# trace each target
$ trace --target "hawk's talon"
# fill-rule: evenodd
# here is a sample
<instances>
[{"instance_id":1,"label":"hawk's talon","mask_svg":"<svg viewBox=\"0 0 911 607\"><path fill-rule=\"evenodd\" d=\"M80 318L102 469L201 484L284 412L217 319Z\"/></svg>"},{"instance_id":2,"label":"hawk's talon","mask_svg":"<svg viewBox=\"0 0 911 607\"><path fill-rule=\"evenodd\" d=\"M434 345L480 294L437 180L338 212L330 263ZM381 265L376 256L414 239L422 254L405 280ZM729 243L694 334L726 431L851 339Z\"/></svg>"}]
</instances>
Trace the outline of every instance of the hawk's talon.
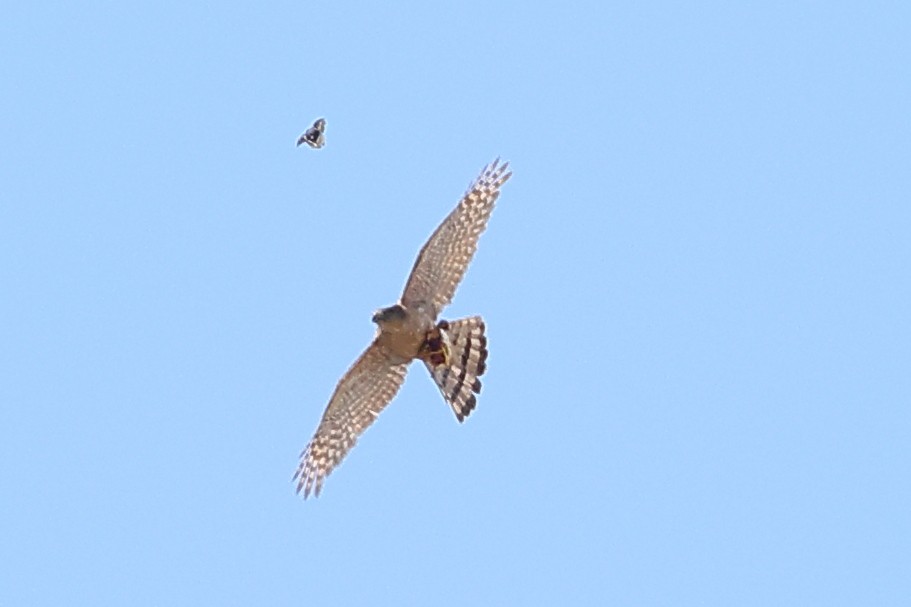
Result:
<instances>
[{"instance_id":1,"label":"hawk's talon","mask_svg":"<svg viewBox=\"0 0 911 607\"><path fill-rule=\"evenodd\" d=\"M451 359L451 354L447 337L442 331L445 321L441 321L440 325L426 336L425 340L421 347L419 354L426 358L433 366L448 365ZM448 328L448 322L445 326Z\"/></svg>"}]
</instances>

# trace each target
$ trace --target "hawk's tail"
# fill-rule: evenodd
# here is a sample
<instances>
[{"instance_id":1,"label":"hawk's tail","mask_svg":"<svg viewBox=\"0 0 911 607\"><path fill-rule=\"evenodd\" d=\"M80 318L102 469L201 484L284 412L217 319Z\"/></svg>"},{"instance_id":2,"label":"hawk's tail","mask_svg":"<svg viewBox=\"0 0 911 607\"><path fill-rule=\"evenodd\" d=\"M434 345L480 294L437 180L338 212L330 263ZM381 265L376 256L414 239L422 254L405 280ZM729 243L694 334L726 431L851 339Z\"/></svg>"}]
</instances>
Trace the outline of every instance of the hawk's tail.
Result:
<instances>
[{"instance_id":1,"label":"hawk's tail","mask_svg":"<svg viewBox=\"0 0 911 607\"><path fill-rule=\"evenodd\" d=\"M488 354L484 323L481 317L477 316L448 322L441 320L436 329L429 334L425 343L425 351L422 358L444 398L451 406L457 418L461 423L472 411L476 405L476 395L481 389L481 382L479 378L486 371L486 361Z\"/></svg>"}]
</instances>

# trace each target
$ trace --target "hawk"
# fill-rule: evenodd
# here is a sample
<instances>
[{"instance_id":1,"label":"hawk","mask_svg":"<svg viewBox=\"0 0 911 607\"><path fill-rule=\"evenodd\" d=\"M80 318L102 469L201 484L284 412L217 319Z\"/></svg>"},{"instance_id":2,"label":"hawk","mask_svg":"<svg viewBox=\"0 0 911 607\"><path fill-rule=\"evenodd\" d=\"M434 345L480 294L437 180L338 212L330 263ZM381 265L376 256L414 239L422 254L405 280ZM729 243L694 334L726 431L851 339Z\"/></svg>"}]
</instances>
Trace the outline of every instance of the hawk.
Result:
<instances>
[{"instance_id":1,"label":"hawk","mask_svg":"<svg viewBox=\"0 0 911 607\"><path fill-rule=\"evenodd\" d=\"M502 186L511 176L507 163L500 164L498 159L483 170L451 213L445 218L420 251L399 302L376 312L371 319L379 326L374 340L339 381L313 437L304 451L293 479L298 493L302 491L305 499L312 493L317 497L326 478L354 446L358 438L395 396L404 381L409 364L417 358L423 362L459 422L463 421L476 406L476 395L481 389L480 377L485 371L488 352L484 321L479 315L450 321L437 320L442 310L451 300L476 250L479 237L484 230Z\"/></svg>"},{"instance_id":2,"label":"hawk","mask_svg":"<svg viewBox=\"0 0 911 607\"><path fill-rule=\"evenodd\" d=\"M323 118L319 118L314 123L312 127L311 127L301 135L297 141L297 146L299 146L303 143L307 143L311 147L317 149L322 148L325 144L325 139L324 135L326 124L326 120Z\"/></svg>"}]
</instances>

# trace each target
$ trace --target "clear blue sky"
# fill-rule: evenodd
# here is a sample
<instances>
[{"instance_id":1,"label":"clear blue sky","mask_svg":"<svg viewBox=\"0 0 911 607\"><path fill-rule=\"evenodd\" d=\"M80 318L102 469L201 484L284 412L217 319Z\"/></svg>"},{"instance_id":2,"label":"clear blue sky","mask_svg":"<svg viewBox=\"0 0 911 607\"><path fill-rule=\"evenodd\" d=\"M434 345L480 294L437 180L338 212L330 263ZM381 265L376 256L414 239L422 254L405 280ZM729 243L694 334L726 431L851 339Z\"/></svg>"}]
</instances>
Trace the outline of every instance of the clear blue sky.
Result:
<instances>
[{"instance_id":1,"label":"clear blue sky","mask_svg":"<svg viewBox=\"0 0 911 607\"><path fill-rule=\"evenodd\" d=\"M408 2L403 4L159 2L9 2L0 21L0 508L0 604L5 605L791 605L907 605L911 593L911 10L905 2L661 3ZM490 364L477 411L460 426L421 367L313 501L294 495L291 476L339 377L372 338L372 311L396 301L418 249L482 167L500 155L515 168L448 317L483 313L490 335ZM329 120L324 150L294 147L298 135L321 115Z\"/></svg>"}]
</instances>

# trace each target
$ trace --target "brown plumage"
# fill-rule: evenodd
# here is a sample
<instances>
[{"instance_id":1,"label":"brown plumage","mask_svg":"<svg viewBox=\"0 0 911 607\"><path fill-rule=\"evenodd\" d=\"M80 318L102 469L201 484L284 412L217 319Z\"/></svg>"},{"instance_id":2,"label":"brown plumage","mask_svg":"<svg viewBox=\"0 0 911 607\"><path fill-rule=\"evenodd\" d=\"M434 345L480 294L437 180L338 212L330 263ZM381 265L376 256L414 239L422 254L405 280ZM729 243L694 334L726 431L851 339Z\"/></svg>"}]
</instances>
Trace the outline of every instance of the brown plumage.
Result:
<instances>
[{"instance_id":1,"label":"brown plumage","mask_svg":"<svg viewBox=\"0 0 911 607\"><path fill-rule=\"evenodd\" d=\"M399 303L378 311L372 319L379 327L374 341L340 380L312 440L303 452L294 478L298 493L319 495L325 479L352 448L359 437L393 398L402 384L410 362L416 358L422 360L459 421L463 421L476 406L476 395L481 389L480 377L486 369L487 345L484 321L478 316L450 321L437 321L440 312L451 300L476 250L479 237L484 230L502 186L511 176L507 163L500 165L498 159L482 171L455 208L443 221L421 250L414 265Z\"/></svg>"}]
</instances>

